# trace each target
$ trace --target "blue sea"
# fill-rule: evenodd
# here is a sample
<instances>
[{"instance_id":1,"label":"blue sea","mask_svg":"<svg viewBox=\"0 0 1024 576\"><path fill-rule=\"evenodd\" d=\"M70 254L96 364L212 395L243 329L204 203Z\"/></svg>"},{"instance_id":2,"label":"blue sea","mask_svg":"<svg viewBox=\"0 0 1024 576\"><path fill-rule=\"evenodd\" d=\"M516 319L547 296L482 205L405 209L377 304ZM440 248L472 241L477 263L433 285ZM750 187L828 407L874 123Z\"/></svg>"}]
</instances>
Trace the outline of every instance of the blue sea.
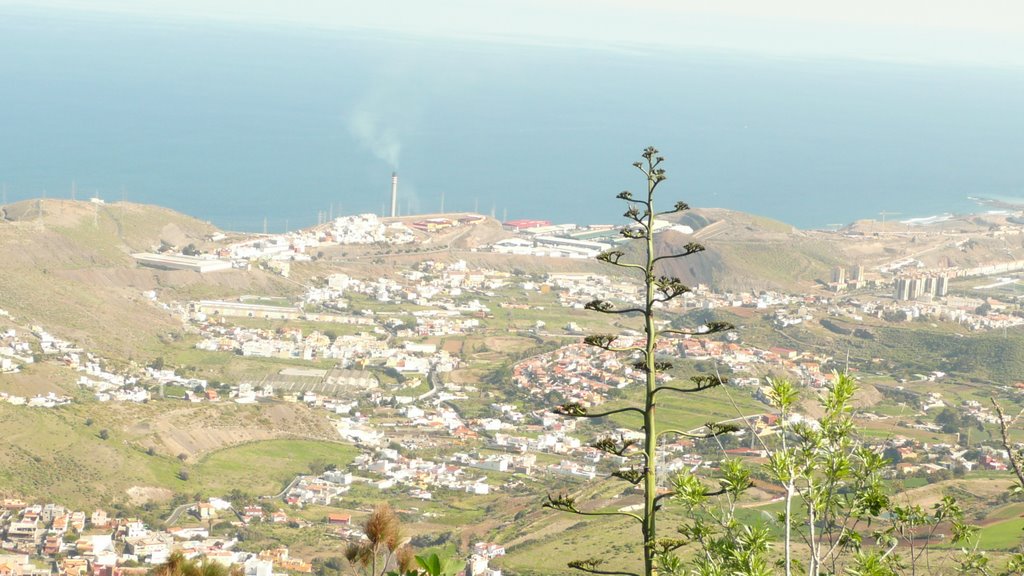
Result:
<instances>
[{"instance_id":1,"label":"blue sea","mask_svg":"<svg viewBox=\"0 0 1024 576\"><path fill-rule=\"evenodd\" d=\"M767 59L743 54L668 51L637 46L575 47L516 41L449 40L365 30L331 31L179 22L0 8L0 176L8 201L42 196L70 198L73 182L79 196L162 204L231 229L276 231L315 224L321 214L382 213L389 200L391 171L400 175L400 213L473 210L503 218L544 218L560 222L619 223L623 205L612 198L623 189L643 190L644 182L631 164L647 144L661 149L669 177L658 196L666 206L683 199L694 206L733 208L779 219L803 228L822 227L896 211L889 219L983 210L966 197L1024 198L1024 71L849 61Z\"/></svg>"}]
</instances>

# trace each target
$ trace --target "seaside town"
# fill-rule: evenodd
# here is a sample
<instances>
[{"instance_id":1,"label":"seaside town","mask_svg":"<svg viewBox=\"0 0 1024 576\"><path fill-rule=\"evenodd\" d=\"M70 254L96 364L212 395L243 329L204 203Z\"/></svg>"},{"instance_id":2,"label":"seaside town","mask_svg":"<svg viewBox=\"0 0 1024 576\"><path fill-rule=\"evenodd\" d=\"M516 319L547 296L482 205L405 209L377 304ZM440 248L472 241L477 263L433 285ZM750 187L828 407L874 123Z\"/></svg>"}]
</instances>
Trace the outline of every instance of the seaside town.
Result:
<instances>
[{"instance_id":1,"label":"seaside town","mask_svg":"<svg viewBox=\"0 0 1024 576\"><path fill-rule=\"evenodd\" d=\"M1024 49L1024 2L622 2L375 2L258 0L0 0L0 555L2 576L1024 576Z\"/></svg>"},{"instance_id":2,"label":"seaside town","mask_svg":"<svg viewBox=\"0 0 1024 576\"><path fill-rule=\"evenodd\" d=\"M556 413L555 405L618 406L640 387L643 375L629 357L585 344L587 304L599 298L627 305L641 298L637 284L624 277L592 272L515 273L458 259L425 257L373 279L338 270L309 278L297 298L244 294L232 299L166 300L160 288L141 292L142 300L179 322L196 351L221 357L289 362L287 366L231 381L215 380L160 360L142 364L112 361L60 337L58 327L44 327L0 310L0 373L14 375L38 365L60 366L74 374L74 392L26 396L0 391L0 400L22 409L58 410L74 403L167 403L171 405L238 405L303 404L330 421L340 441L356 446L354 458L317 473L296 475L281 493L236 503L223 493L180 504L161 527L99 509L87 514L60 504L5 499L0 524L0 576L142 574L176 551L243 569L246 576L313 572L314 563L291 555L287 547L254 548L237 540L240 529L261 522L288 528L318 526L341 541L359 541L363 536L351 510L374 498L428 504L450 501L456 494L490 499L557 486L582 486L630 464L628 460L590 445L596 427ZM717 290L700 283L662 309L665 329L674 321L725 313L774 333L755 340L738 327L711 338L696 333L661 339L656 352L722 373L744 409L726 419L740 426L713 445L680 436L665 444L665 471L715 470L725 456L761 462L767 454L753 440L779 434L781 424L771 402L765 376L788 378L813 394L827 387L851 362L839 352L803 345L787 333L807 326L870 341L878 327L919 321L944 322L970 332L1002 330L1024 324L1014 301L951 288L953 281L997 275L995 283L978 279L978 286L1002 285L1018 269L1009 263L939 271L914 258L900 258L883 267L836 266L819 290L798 294L775 290ZM944 479L978 471L1007 471L1006 451L960 438L961 428L999 425L995 412L979 400L942 390L949 376L940 370L912 374L874 359L855 359L854 370L877 379L881 405L856 411L857 421L887 433L866 440L868 447L886 455L888 479ZM475 215L395 222L366 215L337 218L310 230L231 241L225 234L207 240L224 246L207 252L168 245L134 257L140 266L209 272L261 269L288 278L325 246L361 246L386 251L425 245L424 236L469 230L483 219ZM480 248L485 254L575 259L590 258L614 248L617 228L556 226L544 221L512 221L503 228L514 236ZM501 384L458 377L487 363L482 342L497 334L537 344L505 363ZM501 543L479 542L466 552L466 574L501 575L489 562L506 553ZM410 505L402 514L413 522L432 519L438 512ZM617 345L638 343L641 333L617 325ZM1024 383L1006 384L999 391L1018 400L1024 396ZM665 224L658 233L694 234L689 227ZM298 512L312 508L334 510L315 521ZM610 422L610 432L625 440L636 433ZM793 420L812 419L808 414L792 413Z\"/></svg>"}]
</instances>

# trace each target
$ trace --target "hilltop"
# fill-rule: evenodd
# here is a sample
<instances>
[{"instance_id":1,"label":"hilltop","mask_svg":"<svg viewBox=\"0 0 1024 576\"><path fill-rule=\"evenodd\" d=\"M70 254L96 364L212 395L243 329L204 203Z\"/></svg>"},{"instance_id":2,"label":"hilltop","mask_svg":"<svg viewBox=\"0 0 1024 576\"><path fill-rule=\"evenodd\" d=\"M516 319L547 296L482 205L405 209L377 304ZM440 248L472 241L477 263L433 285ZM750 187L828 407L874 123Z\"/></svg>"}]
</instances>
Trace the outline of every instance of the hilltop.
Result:
<instances>
[{"instance_id":1,"label":"hilltop","mask_svg":"<svg viewBox=\"0 0 1024 576\"><path fill-rule=\"evenodd\" d=\"M803 231L783 222L726 209L701 208L668 217L672 221L690 228L695 232L691 235L669 230L657 236L659 254L677 251L683 244L695 241L705 245L706 251L691 258L667 262L666 272L692 284L701 283L720 289L804 291L818 287L822 279L827 279L830 269L841 263L842 251L833 238L823 237L813 232Z\"/></svg>"},{"instance_id":2,"label":"hilltop","mask_svg":"<svg viewBox=\"0 0 1024 576\"><path fill-rule=\"evenodd\" d=\"M204 252L260 235L222 232L210 223L161 207L122 202L103 205L84 201L49 199L24 201L4 207L0 215L0 258L7 273L0 275L0 309L48 326L60 326L63 336L110 357L147 361L159 355L164 345L182 338L180 319L143 298L143 292L157 290L169 300L237 297L243 294L296 298L311 279L339 271L365 278L392 276L399 267L428 259L444 262L463 260L477 267L539 275L555 272L621 273L617 269L592 260L494 254L480 248L513 235L492 218L482 218L476 224L433 233L417 232L411 248L385 249L372 245L323 247L313 262L295 263L291 280L261 269L225 271L206 275L184 270L173 271L139 267L130 254L191 245ZM704 284L716 289L810 291L826 289L833 268L860 264L870 271L910 255L933 267L968 266L1000 259L1024 257L1020 244L988 231L1006 223L1009 216L990 214L951 219L925 228L897 223L857 222L836 232L799 230L783 222L725 209L700 208L669 217L672 222L691 228L693 235L670 230L657 235L658 250L665 253L697 240L708 249L692 258L666 261L664 270L691 285Z\"/></svg>"},{"instance_id":3,"label":"hilltop","mask_svg":"<svg viewBox=\"0 0 1024 576\"><path fill-rule=\"evenodd\" d=\"M928 223L862 220L834 230L801 230L783 222L732 210L709 208L697 208L667 219L694 229L693 235L667 231L659 236L659 250L671 251L690 241L703 243L708 250L682 262L670 262L667 271L690 283L702 282L718 289L751 290L769 289L802 292L827 289L834 269L862 266L870 276L901 261L919 262L922 267L933 269L971 268L995 262L1010 262L1024 258L1024 245L1017 236L1018 219L1010 213L991 213L944 217Z\"/></svg>"},{"instance_id":4,"label":"hilltop","mask_svg":"<svg viewBox=\"0 0 1024 576\"><path fill-rule=\"evenodd\" d=\"M256 291L269 294L294 294L295 287L278 276L257 270L249 273L234 270L211 276L185 271L166 271L139 267L130 255L135 252L152 251L163 243L176 246L209 245L208 238L219 230L210 224L161 207L129 203L95 204L91 202L49 199L19 202L5 207L0 220L0 259L5 270L0 276L0 308L19 318L61 329L62 336L98 352L124 360L134 359L147 360L158 354L162 344L181 329L179 320L143 299L142 292L159 289L177 297L216 297Z\"/></svg>"}]
</instances>

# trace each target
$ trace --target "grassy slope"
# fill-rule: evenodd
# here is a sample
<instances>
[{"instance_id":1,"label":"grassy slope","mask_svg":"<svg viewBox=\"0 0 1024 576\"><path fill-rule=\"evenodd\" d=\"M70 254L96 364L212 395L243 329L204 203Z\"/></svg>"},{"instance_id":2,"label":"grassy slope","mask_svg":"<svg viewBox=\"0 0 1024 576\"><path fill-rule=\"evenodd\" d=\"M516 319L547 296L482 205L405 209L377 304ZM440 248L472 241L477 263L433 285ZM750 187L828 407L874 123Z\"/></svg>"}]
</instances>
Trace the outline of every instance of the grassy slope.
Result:
<instances>
[{"instance_id":1,"label":"grassy slope","mask_svg":"<svg viewBox=\"0 0 1024 576\"><path fill-rule=\"evenodd\" d=\"M337 465L340 469L346 467L359 452L355 447L347 444L319 441L282 439L251 443L218 451L203 457L193 470L190 481L201 486L203 490L212 494L225 493L234 488L256 495L270 495L279 492L298 474L309 473L308 464L317 460Z\"/></svg>"},{"instance_id":2,"label":"grassy slope","mask_svg":"<svg viewBox=\"0 0 1024 576\"><path fill-rule=\"evenodd\" d=\"M979 531L979 540L981 548L987 550L1012 550L1016 551L1021 546L1022 538L1022 531L1024 531L1024 518L1014 518L986 526Z\"/></svg>"},{"instance_id":3,"label":"grassy slope","mask_svg":"<svg viewBox=\"0 0 1024 576\"><path fill-rule=\"evenodd\" d=\"M781 345L824 354L844 362L848 351L852 367L864 371L881 372L913 380L916 374L927 374L933 371L942 371L960 380L978 383L1012 384L1020 380L1020 374L1024 374L1024 329L1015 328L1004 331L972 332L956 324L924 322L886 322L869 316L857 321L847 318L828 318L831 322L847 329L863 328L872 334L871 338L839 335L826 329L816 320L780 330L772 327L770 322L759 315L740 321L725 317L716 319L725 319L743 326L739 333L744 341L762 348Z\"/></svg>"},{"instance_id":4,"label":"grassy slope","mask_svg":"<svg viewBox=\"0 0 1024 576\"><path fill-rule=\"evenodd\" d=\"M133 486L163 488L175 492L218 494L235 487L256 494L277 493L288 475L307 470L309 461L321 459L341 465L348 462L356 449L333 441L285 439L254 442L240 447L221 450L231 444L231 434L202 434L226 425L241 439L254 435L325 434L324 430L312 431L301 412L284 412L280 408L240 407L232 405L191 407L183 404L157 402L142 406L78 404L52 410L17 407L0 402L0 486L22 496L62 502L80 508L125 500L126 491ZM140 424L166 418L168 407L181 406L173 415L178 427L169 431L183 430L205 440L206 454L195 467L181 464L168 450L159 449L150 457L145 447L155 444L137 430ZM178 480L177 474L183 467L192 471L189 482ZM246 457L259 464L241 472ZM107 430L110 438L102 440L99 431ZM223 465L224 475L216 470Z\"/></svg>"},{"instance_id":5,"label":"grassy slope","mask_svg":"<svg viewBox=\"0 0 1024 576\"><path fill-rule=\"evenodd\" d=\"M500 566L521 574L542 574L563 573L567 561L595 557L605 558L608 563L601 568L635 571L640 568L639 534L635 522L623 519L584 517L530 507L530 513L512 528L506 528L502 533L508 552L507 556L497 561ZM954 494L972 520L978 512L994 510L993 504L1010 483L1008 476L988 473L971 474L965 479L954 479L901 490L896 486L892 495L900 505L919 504L927 510L945 494ZM1020 517L1022 504L1012 504L995 510L980 530L980 550L993 551L1015 550L1021 544L1024 519ZM622 491L623 483L619 481L604 481L581 488L578 501L588 510L587 503L596 504L596 508L609 510L631 503L640 502L637 497L611 501ZM744 525L765 524L772 532L776 543L781 537L781 527L775 517L783 508L782 502L760 505L743 498L737 511L737 517ZM659 533L671 538L681 519L679 508L668 502L659 517ZM945 555L950 547L947 539L937 546ZM802 542L798 540L796 546L797 554L805 554ZM864 532L886 526L884 522L874 524ZM799 499L795 507L797 519L801 517ZM687 556L689 548L683 548L681 554ZM779 554L779 547L775 546L772 554Z\"/></svg>"},{"instance_id":6,"label":"grassy slope","mask_svg":"<svg viewBox=\"0 0 1024 576\"><path fill-rule=\"evenodd\" d=\"M724 264L722 270L711 279L713 285L737 288L779 288L796 291L804 291L817 285L819 281L828 279L831 268L840 263L830 252L830 248L827 244L814 240L794 238L776 242L732 242L721 236L708 241L708 249L717 253Z\"/></svg>"},{"instance_id":7,"label":"grassy slope","mask_svg":"<svg viewBox=\"0 0 1024 576\"><path fill-rule=\"evenodd\" d=\"M707 251L688 258L668 261L665 271L690 283L703 283L726 289L781 289L789 291L804 291L823 280L828 281L831 267L843 262L837 256L841 250L822 239L800 232L782 222L729 210L705 209L683 214L675 219L694 228L697 232L693 237L671 232L663 232L656 237L658 254L680 251L682 245L695 240L704 245Z\"/></svg>"},{"instance_id":8,"label":"grassy slope","mask_svg":"<svg viewBox=\"0 0 1024 576\"><path fill-rule=\"evenodd\" d=\"M134 359L149 360L159 352L168 334L181 332L180 320L142 299L141 291L157 289L163 299L186 299L198 297L224 297L252 291L273 294L292 294L297 286L282 279L257 271L249 273L230 271L208 275L182 271L161 271L137 267L129 254L152 250L164 240L180 246L190 242L202 246L204 237L215 230L211 225L163 208L123 203L97 208L87 203L52 200L43 202L44 220L41 226L31 210L21 221L0 223L0 259L6 270L0 276L0 308L27 322L40 324L60 337L71 339L91 350L121 360Z\"/></svg>"},{"instance_id":9,"label":"grassy slope","mask_svg":"<svg viewBox=\"0 0 1024 576\"><path fill-rule=\"evenodd\" d=\"M18 494L84 507L123 499L127 489L135 485L164 487L173 490L185 489L175 476L179 464L170 457L150 456L126 443L123 435L98 416L91 427L84 424L91 414L88 408L68 407L56 410L34 410L0 404L0 484ZM110 438L104 441L98 437L102 429L109 430Z\"/></svg>"}]
</instances>

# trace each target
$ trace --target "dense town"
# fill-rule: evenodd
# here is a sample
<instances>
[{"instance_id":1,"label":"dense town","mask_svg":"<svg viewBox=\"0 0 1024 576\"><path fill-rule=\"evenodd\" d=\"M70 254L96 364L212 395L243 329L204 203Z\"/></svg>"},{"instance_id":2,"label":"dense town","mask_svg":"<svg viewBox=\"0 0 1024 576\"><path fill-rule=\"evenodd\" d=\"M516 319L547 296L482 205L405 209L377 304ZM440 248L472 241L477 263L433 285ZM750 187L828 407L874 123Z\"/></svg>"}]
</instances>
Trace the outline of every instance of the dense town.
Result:
<instances>
[{"instance_id":1,"label":"dense town","mask_svg":"<svg viewBox=\"0 0 1024 576\"><path fill-rule=\"evenodd\" d=\"M246 576L312 572L314 566L281 547L243 552L229 530L214 536L213 523L303 525L309 521L289 513L311 506L343 507L355 485L384 499L395 496L426 502L457 494L487 497L553 481L585 484L629 463L587 443L593 431L551 409L564 403L590 408L622 401L640 385L643 375L627 357L582 343L583 329L575 320L552 326L540 319L514 324L514 317L554 311L579 311L598 298L629 304L639 297L637 285L622 277L586 272L510 273L467 263L424 258L409 268L372 280L338 272L314 278L294 300L245 294L235 299L165 301L158 289L141 293L146 302L179 320L199 352L237 357L295 361L295 365L256 378L218 383L159 361L142 366L113 362L0 310L0 373L16 374L42 362L73 370L78 394L18 395L0 391L0 401L26 409L58 409L74 402L233 404L302 403L328 418L341 440L359 447L353 462L316 474L298 474L281 494L242 505L215 497L187 504L161 529L138 520L67 509L59 503L34 504L8 497L0 521L0 576L141 574L176 551L243 568ZM776 290L742 291L714 290L701 283L662 309L669 315L725 311L780 332L812 324L843 335L847 324L911 322L926 318L975 331L1003 329L1024 323L1008 301L949 291L949 279L1014 272L1008 266L937 272L911 258L867 273L861 265L835 268L825 290L793 295ZM750 439L777 436L781 425L770 402L765 376L786 377L812 392L827 387L844 365L838 355L779 338L774 345L753 344L736 328L714 338L695 334L664 338L656 352L716 368L754 409L733 419L742 425L719 448L679 437L665 444L667 471L714 469L725 455L759 461L766 456ZM886 392L900 414L864 409L855 414L861 422L884 423L891 433L867 441L869 447L888 456L888 478L941 478L979 470L1006 471L1006 452L989 446L925 440L918 433L949 434L963 427L999 424L992 410L976 400L946 397L941 390L911 391L900 384ZM414 242L414 234L473 226L476 216L393 223L366 215L339 218L313 229L234 242L208 254L170 246L134 256L141 265L211 272L227 269L264 269L288 277L291 263L308 261L323 246L372 245L384 250ZM516 236L487 247L494 253L569 258L592 257L613 247L608 227L552 226L549 222L515 221L505 227ZM548 344L508 364L507 390L480 403L483 384L458 383L451 374L475 365L467 350L442 344L497 332L522 335ZM469 574L500 574L487 561L505 553L500 544L478 543L468 558ZM320 522L341 540L357 541L364 536L350 514L330 513ZM935 370L910 382L942 383L947 374ZM627 329L615 340L627 347L642 336ZM481 408L468 417L459 405L474 398ZM687 234L692 228L664 225L660 229ZM612 431L622 439L636 433L620 427ZM1019 397L1021 385L1002 390ZM795 420L814 418L794 412Z\"/></svg>"}]
</instances>

